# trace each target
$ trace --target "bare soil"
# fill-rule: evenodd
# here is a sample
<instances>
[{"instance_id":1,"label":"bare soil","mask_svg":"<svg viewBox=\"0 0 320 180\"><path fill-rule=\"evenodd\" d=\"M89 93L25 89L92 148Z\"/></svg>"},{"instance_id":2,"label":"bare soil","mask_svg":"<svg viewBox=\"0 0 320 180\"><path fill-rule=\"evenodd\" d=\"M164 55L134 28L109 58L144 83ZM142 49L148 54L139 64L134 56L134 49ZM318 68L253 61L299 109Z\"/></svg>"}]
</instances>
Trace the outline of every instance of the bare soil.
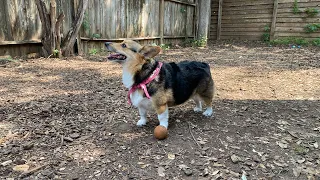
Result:
<instances>
[{"instance_id":1,"label":"bare soil","mask_svg":"<svg viewBox=\"0 0 320 180\"><path fill-rule=\"evenodd\" d=\"M148 125L140 128L135 125L139 118L137 109L130 107L127 103L126 95L127 91L122 85L120 65L108 62L104 56L76 57L64 59L47 59L43 58L2 63L0 70L0 179L177 179L320 179L320 48L303 47L299 49L293 49L289 47L270 47L258 42L241 42L224 41L211 43L207 48L176 48L164 51L158 58L166 62L188 60L204 61L210 64L216 87L216 94L214 100L214 117L206 118L200 113L193 112L194 102L190 101L184 105L170 109L169 135L167 139L159 141L153 137L153 130L158 124L156 113L150 112Z\"/></svg>"}]
</instances>

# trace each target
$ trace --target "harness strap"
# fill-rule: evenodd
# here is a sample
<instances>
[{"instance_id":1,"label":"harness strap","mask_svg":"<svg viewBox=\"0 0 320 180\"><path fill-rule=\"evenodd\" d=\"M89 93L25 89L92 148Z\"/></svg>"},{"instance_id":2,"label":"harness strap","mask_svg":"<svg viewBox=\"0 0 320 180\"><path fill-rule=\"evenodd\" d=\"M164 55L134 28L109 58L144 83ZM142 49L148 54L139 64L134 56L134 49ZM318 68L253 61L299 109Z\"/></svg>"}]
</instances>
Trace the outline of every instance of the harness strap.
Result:
<instances>
[{"instance_id":1,"label":"harness strap","mask_svg":"<svg viewBox=\"0 0 320 180\"><path fill-rule=\"evenodd\" d=\"M145 80L139 84L131 87L128 93L128 103L131 105L132 104L130 96L130 94L132 94L136 89L141 88L144 92L147 98L149 99L151 98L147 90L147 89L146 85L153 81L159 74L162 66L164 64L161 62L159 62L158 66L153 72L150 77Z\"/></svg>"}]
</instances>

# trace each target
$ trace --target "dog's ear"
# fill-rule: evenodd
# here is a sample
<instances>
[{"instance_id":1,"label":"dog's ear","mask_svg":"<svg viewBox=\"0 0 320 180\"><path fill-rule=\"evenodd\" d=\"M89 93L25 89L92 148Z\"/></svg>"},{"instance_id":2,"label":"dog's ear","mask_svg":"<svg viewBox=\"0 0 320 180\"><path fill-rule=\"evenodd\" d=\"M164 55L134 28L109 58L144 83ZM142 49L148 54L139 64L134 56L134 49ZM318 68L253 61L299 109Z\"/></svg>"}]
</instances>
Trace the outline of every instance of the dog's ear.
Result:
<instances>
[{"instance_id":1,"label":"dog's ear","mask_svg":"<svg viewBox=\"0 0 320 180\"><path fill-rule=\"evenodd\" d=\"M153 46L145 45L147 46L143 46L140 50L139 53L145 57L147 59L153 58L154 57L161 51L161 47L157 46Z\"/></svg>"}]
</instances>

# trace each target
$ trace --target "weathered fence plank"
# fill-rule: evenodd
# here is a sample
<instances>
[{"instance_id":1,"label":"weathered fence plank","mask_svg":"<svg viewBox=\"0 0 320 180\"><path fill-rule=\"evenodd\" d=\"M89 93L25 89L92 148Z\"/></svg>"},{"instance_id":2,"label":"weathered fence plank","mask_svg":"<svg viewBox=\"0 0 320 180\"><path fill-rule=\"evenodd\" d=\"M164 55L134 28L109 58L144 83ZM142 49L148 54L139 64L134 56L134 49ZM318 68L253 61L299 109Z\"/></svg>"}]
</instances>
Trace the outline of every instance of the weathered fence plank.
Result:
<instances>
[{"instance_id":1,"label":"weathered fence plank","mask_svg":"<svg viewBox=\"0 0 320 180\"><path fill-rule=\"evenodd\" d=\"M278 0L274 0L274 6L272 18L271 30L270 31L270 40L273 40L275 37L275 32L277 19L278 5Z\"/></svg>"},{"instance_id":2,"label":"weathered fence plank","mask_svg":"<svg viewBox=\"0 0 320 180\"><path fill-rule=\"evenodd\" d=\"M222 19L222 10L223 0L219 0L219 4L218 17L217 33L217 40L220 40L221 36L221 25L222 21L221 23Z\"/></svg>"}]
</instances>

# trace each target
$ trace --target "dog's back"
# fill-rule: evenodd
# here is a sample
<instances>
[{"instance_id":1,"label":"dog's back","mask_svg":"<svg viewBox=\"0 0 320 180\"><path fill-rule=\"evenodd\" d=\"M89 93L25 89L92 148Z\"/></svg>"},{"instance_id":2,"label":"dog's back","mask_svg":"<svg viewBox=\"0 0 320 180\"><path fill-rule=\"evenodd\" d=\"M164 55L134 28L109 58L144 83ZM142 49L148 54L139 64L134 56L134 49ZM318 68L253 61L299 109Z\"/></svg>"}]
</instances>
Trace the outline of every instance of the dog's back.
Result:
<instances>
[{"instance_id":1,"label":"dog's back","mask_svg":"<svg viewBox=\"0 0 320 180\"><path fill-rule=\"evenodd\" d=\"M166 64L165 69L165 89L172 89L175 102L174 104L177 105L181 104L187 101L191 96L195 94L199 94L207 96L211 93L213 93L213 81L212 79L209 65L206 63L194 61L183 61L179 63L170 63Z\"/></svg>"}]
</instances>

